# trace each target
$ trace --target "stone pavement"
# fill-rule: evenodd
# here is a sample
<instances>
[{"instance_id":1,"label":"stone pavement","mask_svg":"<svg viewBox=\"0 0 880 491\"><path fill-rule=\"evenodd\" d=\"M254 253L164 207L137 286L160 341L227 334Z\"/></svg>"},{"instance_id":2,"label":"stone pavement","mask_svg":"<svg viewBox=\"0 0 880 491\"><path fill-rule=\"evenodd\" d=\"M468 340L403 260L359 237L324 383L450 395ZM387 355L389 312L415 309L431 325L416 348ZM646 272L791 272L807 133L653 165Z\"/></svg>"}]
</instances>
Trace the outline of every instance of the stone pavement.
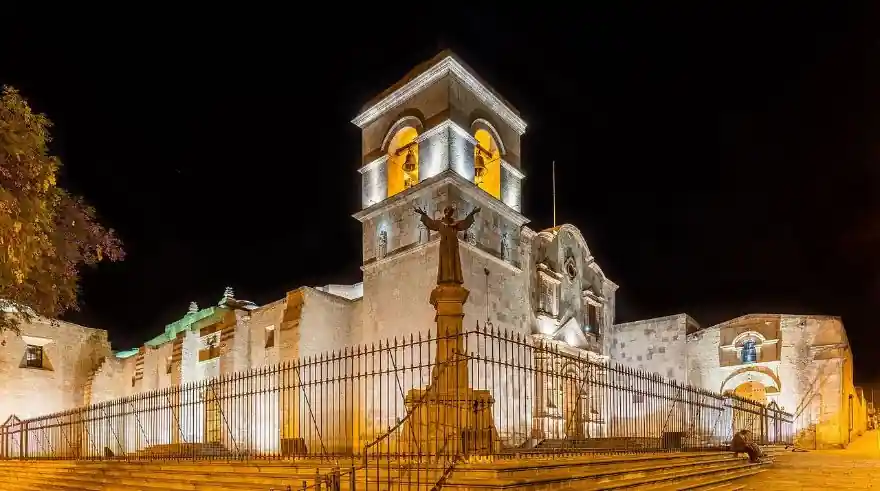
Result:
<instances>
[{"instance_id":1,"label":"stone pavement","mask_svg":"<svg viewBox=\"0 0 880 491\"><path fill-rule=\"evenodd\" d=\"M801 453L789 452L777 455L774 465L766 471L741 481L747 491L795 491L845 489L854 490L880 489L880 434L876 431L869 431L851 443L848 448L840 450L820 450Z\"/></svg>"}]
</instances>

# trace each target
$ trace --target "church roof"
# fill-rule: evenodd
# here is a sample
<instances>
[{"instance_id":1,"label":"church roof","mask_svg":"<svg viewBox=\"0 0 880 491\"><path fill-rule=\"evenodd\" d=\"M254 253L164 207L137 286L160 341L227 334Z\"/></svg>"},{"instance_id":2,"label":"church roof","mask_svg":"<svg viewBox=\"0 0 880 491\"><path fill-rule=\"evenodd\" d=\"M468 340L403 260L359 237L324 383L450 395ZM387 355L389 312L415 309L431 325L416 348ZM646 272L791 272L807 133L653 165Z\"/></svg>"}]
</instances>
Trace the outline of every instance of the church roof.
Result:
<instances>
[{"instance_id":1,"label":"church roof","mask_svg":"<svg viewBox=\"0 0 880 491\"><path fill-rule=\"evenodd\" d=\"M527 126L516 109L476 75L459 57L449 50L444 50L433 58L417 66L395 84L374 98L363 107L361 113L351 121L361 128L386 112L398 106L431 84L450 73L460 80L473 94L496 113L520 134L524 133Z\"/></svg>"}]
</instances>

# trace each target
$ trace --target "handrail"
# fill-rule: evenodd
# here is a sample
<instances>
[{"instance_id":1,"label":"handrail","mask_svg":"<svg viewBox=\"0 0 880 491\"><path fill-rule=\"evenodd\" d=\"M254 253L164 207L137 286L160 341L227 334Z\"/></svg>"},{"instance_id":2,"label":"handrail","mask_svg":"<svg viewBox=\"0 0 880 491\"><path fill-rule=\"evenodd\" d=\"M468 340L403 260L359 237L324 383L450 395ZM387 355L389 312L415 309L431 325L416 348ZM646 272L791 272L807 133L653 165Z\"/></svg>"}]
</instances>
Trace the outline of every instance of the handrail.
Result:
<instances>
[{"instance_id":1,"label":"handrail","mask_svg":"<svg viewBox=\"0 0 880 491\"><path fill-rule=\"evenodd\" d=\"M422 405L430 393L432 387L439 377L441 372L450 364L460 362L460 360L457 360L435 365L441 369L434 374L433 379L414 406L410 409L404 417L397 421L395 425L391 427L384 433L375 438L373 441L365 445L364 451L377 444L382 440L392 434L392 432L401 427L415 411L418 408Z\"/></svg>"}]
</instances>

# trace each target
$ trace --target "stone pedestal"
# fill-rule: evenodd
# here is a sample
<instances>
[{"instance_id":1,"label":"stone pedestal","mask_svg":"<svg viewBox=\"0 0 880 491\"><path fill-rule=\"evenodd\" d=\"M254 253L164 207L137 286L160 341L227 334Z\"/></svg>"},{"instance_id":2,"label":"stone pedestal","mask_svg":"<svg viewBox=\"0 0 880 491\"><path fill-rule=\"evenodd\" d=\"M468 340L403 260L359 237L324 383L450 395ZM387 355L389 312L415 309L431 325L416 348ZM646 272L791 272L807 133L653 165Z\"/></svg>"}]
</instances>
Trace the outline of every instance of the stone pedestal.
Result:
<instances>
[{"instance_id":1,"label":"stone pedestal","mask_svg":"<svg viewBox=\"0 0 880 491\"><path fill-rule=\"evenodd\" d=\"M409 453L434 456L449 455L483 455L495 452L498 440L493 418L492 407L495 401L488 390L474 390L470 385L467 356L463 331L463 305L469 294L468 290L457 284L440 284L431 293L430 302L436 309L435 321L437 325L437 352L430 385L424 389L413 389L407 395L405 403L409 415L403 426L401 436Z\"/></svg>"},{"instance_id":2,"label":"stone pedestal","mask_svg":"<svg viewBox=\"0 0 880 491\"><path fill-rule=\"evenodd\" d=\"M454 392L435 391L430 387L426 389L413 389L407 394L406 405L409 415L401 436L403 441L407 442L408 453L433 456L454 455L488 455L497 450L497 434L494 424L492 410L494 400L488 390L466 389Z\"/></svg>"}]
</instances>

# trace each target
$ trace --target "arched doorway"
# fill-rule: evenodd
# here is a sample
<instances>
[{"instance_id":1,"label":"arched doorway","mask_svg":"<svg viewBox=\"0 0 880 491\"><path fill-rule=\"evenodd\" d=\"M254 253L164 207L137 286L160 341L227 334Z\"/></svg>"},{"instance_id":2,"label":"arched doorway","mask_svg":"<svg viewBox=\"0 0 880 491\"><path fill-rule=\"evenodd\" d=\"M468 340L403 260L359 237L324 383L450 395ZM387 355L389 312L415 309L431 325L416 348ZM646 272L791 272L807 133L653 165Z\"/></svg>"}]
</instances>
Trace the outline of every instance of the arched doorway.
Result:
<instances>
[{"instance_id":1,"label":"arched doorway","mask_svg":"<svg viewBox=\"0 0 880 491\"><path fill-rule=\"evenodd\" d=\"M737 397L731 400L733 411L733 431L748 430L752 433L752 438L762 443L767 436L766 415L762 408L768 404L767 387L756 381L747 381L740 384L731 392Z\"/></svg>"},{"instance_id":2,"label":"arched doorway","mask_svg":"<svg viewBox=\"0 0 880 491\"><path fill-rule=\"evenodd\" d=\"M737 386L734 390L734 394L744 399L750 400L765 405L768 403L767 388L759 382L755 381L747 381Z\"/></svg>"}]
</instances>

